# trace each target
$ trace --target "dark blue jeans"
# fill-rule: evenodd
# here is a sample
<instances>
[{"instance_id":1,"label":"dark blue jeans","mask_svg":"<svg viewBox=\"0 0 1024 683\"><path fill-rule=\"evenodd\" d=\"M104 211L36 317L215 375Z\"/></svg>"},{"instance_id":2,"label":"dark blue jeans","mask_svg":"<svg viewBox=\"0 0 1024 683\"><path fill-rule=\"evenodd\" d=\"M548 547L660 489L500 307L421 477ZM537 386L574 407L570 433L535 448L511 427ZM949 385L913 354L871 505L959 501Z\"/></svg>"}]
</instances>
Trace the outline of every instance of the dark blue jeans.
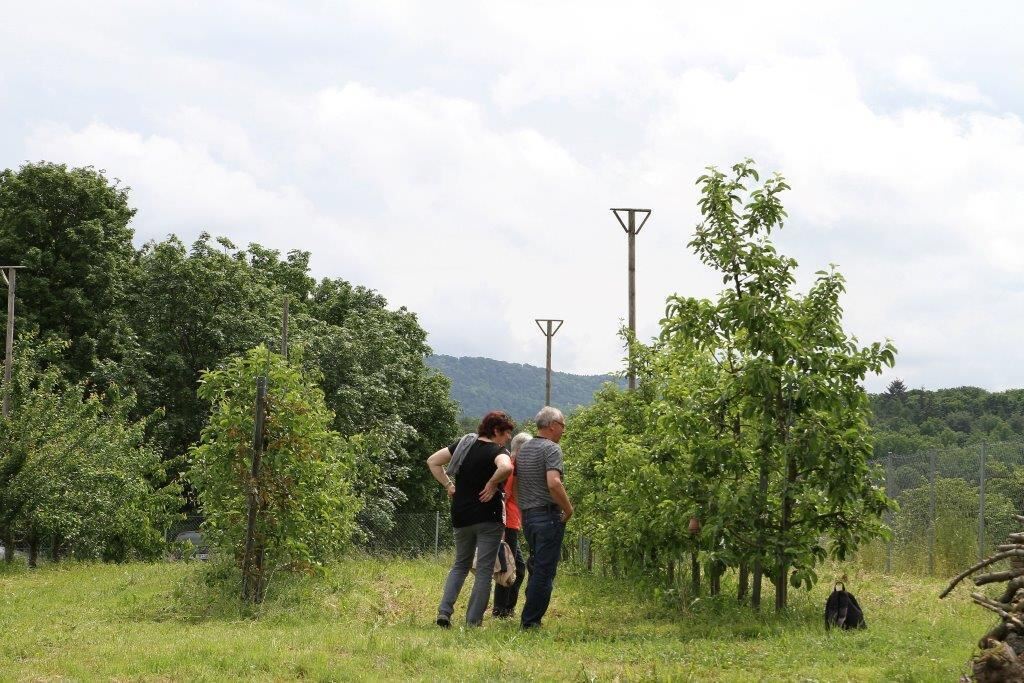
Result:
<instances>
[{"instance_id":1,"label":"dark blue jeans","mask_svg":"<svg viewBox=\"0 0 1024 683\"><path fill-rule=\"evenodd\" d=\"M524 628L539 626L549 605L565 530L565 524L560 520L560 509L553 505L523 511L523 526L530 553L528 562L529 574L525 595L526 600L521 617L521 623Z\"/></svg>"}]
</instances>

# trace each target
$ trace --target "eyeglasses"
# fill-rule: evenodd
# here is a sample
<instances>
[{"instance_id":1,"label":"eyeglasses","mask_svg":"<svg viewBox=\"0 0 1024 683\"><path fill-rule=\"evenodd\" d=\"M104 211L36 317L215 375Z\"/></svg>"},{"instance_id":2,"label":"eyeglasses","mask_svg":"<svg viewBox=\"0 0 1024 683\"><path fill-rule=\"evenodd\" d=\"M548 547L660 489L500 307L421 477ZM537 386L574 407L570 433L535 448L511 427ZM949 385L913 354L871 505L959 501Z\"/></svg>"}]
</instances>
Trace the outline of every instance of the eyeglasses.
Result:
<instances>
[{"instance_id":1,"label":"eyeglasses","mask_svg":"<svg viewBox=\"0 0 1024 683\"><path fill-rule=\"evenodd\" d=\"M565 426L565 425L564 421L553 421L554 424L558 424L564 428Z\"/></svg>"}]
</instances>

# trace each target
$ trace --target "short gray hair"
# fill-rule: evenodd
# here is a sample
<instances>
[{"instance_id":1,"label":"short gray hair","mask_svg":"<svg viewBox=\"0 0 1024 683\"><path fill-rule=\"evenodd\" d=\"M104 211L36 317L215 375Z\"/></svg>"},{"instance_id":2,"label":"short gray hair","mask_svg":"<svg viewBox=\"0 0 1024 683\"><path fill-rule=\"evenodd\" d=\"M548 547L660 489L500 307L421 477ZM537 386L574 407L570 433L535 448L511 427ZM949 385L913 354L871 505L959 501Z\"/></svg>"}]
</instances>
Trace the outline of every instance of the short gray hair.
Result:
<instances>
[{"instance_id":1,"label":"short gray hair","mask_svg":"<svg viewBox=\"0 0 1024 683\"><path fill-rule=\"evenodd\" d=\"M548 427L555 422L564 422L564 414L559 410L551 406L545 406L536 414L535 421L538 428L544 428Z\"/></svg>"},{"instance_id":2,"label":"short gray hair","mask_svg":"<svg viewBox=\"0 0 1024 683\"><path fill-rule=\"evenodd\" d=\"M532 439L532 436L526 432L520 432L514 436L510 444L510 451L513 456L517 454L521 447L528 441Z\"/></svg>"}]
</instances>

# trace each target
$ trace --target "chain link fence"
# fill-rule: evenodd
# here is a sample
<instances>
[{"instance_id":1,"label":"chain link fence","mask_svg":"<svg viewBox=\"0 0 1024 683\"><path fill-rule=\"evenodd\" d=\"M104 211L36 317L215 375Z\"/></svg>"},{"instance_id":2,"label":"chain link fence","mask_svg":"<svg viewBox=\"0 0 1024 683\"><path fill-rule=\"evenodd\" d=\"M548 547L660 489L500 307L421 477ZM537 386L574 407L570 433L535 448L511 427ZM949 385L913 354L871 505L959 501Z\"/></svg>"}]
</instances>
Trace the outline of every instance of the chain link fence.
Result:
<instances>
[{"instance_id":1,"label":"chain link fence","mask_svg":"<svg viewBox=\"0 0 1024 683\"><path fill-rule=\"evenodd\" d=\"M897 501L900 509L886 515L886 524L892 531L892 541L873 543L861 550L860 559L867 567L887 572L939 576L953 575L992 553L1011 534L1024 526L1013 517L1024 512L1024 443L982 443L908 454L890 453L878 463L887 495Z\"/></svg>"},{"instance_id":2,"label":"chain link fence","mask_svg":"<svg viewBox=\"0 0 1024 683\"><path fill-rule=\"evenodd\" d=\"M449 512L438 512L398 514L394 518L394 524L390 529L377 531L373 536L358 544L362 551L375 555L390 555L404 557L436 556L449 555L454 550L454 537Z\"/></svg>"},{"instance_id":3,"label":"chain link fence","mask_svg":"<svg viewBox=\"0 0 1024 683\"><path fill-rule=\"evenodd\" d=\"M1024 529L1014 515L1024 515L1024 443L983 443L907 454L891 453L876 462L880 478L878 482L899 505L898 511L887 514L885 521L892 532L891 541L876 541L862 548L857 558L865 568L892 573L951 577L994 551L1011 533ZM455 545L448 511L396 515L391 528L381 529L357 542L358 549L369 554L405 557L449 557ZM592 556L588 539L566 536L564 558L589 567ZM167 541L173 541L186 534L200 531L201 517L191 516L168 528Z\"/></svg>"},{"instance_id":4,"label":"chain link fence","mask_svg":"<svg viewBox=\"0 0 1024 683\"><path fill-rule=\"evenodd\" d=\"M439 556L452 553L454 546L454 537L448 512L395 514L393 525L385 529L378 529L373 533L366 533L356 541L356 546L360 551L375 555L384 555L404 557ZM190 542L197 546L197 550L204 550L202 523L202 515L190 515L174 522L166 531L165 538L168 543L181 542Z\"/></svg>"}]
</instances>

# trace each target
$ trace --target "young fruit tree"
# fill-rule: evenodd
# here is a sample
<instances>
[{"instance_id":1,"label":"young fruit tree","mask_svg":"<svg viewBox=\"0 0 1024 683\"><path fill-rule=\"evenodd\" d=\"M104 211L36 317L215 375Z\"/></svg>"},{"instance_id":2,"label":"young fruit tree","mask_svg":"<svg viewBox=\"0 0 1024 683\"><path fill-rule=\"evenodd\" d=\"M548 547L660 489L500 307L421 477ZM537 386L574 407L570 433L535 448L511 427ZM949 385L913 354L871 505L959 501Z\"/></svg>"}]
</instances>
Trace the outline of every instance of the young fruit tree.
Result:
<instances>
[{"instance_id":1,"label":"young fruit tree","mask_svg":"<svg viewBox=\"0 0 1024 683\"><path fill-rule=\"evenodd\" d=\"M241 564L245 554L250 491L256 500L254 557L258 558L254 571L255 600L260 601L270 572L277 568L311 572L343 551L351 541L359 505L353 490L355 441L343 439L329 427L334 419L315 380L280 356L260 346L204 375L199 395L213 405L208 424L203 430L201 443L192 450L188 478L196 489L211 543ZM265 376L267 384L261 465L254 480L251 473L257 380Z\"/></svg>"},{"instance_id":2,"label":"young fruit tree","mask_svg":"<svg viewBox=\"0 0 1024 683\"><path fill-rule=\"evenodd\" d=\"M843 330L840 299L846 282L834 267L818 273L807 294L793 294L797 261L780 255L768 237L786 217L779 195L790 188L779 174L761 183L752 161L733 165L731 177L714 168L699 178L702 220L690 245L703 263L719 272L726 287L715 302L677 296L669 298L661 339L682 338L684 352L712 357L721 373L714 392L703 392L679 407L693 413L688 437L699 467L691 474L710 483L722 481L718 471L724 458L730 474L749 474L737 481L741 489L718 499L719 506L704 511L712 528L739 527L745 533L736 536L738 557L753 563L753 602L758 603L761 575L766 571L774 577L777 610L786 607L788 585L810 587L816 579L815 565L829 554L843 559L861 543L883 532L880 516L889 506L883 491L871 481L868 460L872 453L869 401L862 380L894 363L895 349L889 342L861 346ZM722 448L723 435L730 433L732 452Z\"/></svg>"},{"instance_id":3,"label":"young fruit tree","mask_svg":"<svg viewBox=\"0 0 1024 683\"><path fill-rule=\"evenodd\" d=\"M131 420L135 397L111 387L102 395L87 384L66 381L57 362L68 344L51 340L43 343L30 336L21 341L12 376L12 403L10 415L0 419L0 536L10 561L14 539L19 539L29 548L29 566L36 566L40 545L48 543L51 561L57 561L63 552L84 559L122 560L157 558L164 549L163 535L181 502L179 484L166 482L164 465L155 446L146 437L147 420Z\"/></svg>"},{"instance_id":4,"label":"young fruit tree","mask_svg":"<svg viewBox=\"0 0 1024 683\"><path fill-rule=\"evenodd\" d=\"M889 342L861 346L843 330L840 300L846 284L834 267L818 273L808 293L793 293L797 262L779 254L769 238L786 217L779 195L790 188L778 174L762 183L751 161L733 165L731 176L713 168L699 178L701 220L689 246L703 263L719 273L725 287L716 300L670 296L659 337L650 348L634 349L641 382L636 396L625 400L611 386L598 395L596 403L569 420L565 450L574 465L591 476L580 503L581 521L612 556L636 548L644 567L665 565L671 575L676 557L691 552L695 587L699 585L699 550L714 594L727 567L739 569L739 597L760 606L762 578L767 574L774 582L777 610L786 607L788 586L813 586L816 565L828 556L844 558L865 541L885 533L880 516L891 504L873 480L868 460L872 453L868 396L860 382L894 363L895 349Z\"/></svg>"}]
</instances>

